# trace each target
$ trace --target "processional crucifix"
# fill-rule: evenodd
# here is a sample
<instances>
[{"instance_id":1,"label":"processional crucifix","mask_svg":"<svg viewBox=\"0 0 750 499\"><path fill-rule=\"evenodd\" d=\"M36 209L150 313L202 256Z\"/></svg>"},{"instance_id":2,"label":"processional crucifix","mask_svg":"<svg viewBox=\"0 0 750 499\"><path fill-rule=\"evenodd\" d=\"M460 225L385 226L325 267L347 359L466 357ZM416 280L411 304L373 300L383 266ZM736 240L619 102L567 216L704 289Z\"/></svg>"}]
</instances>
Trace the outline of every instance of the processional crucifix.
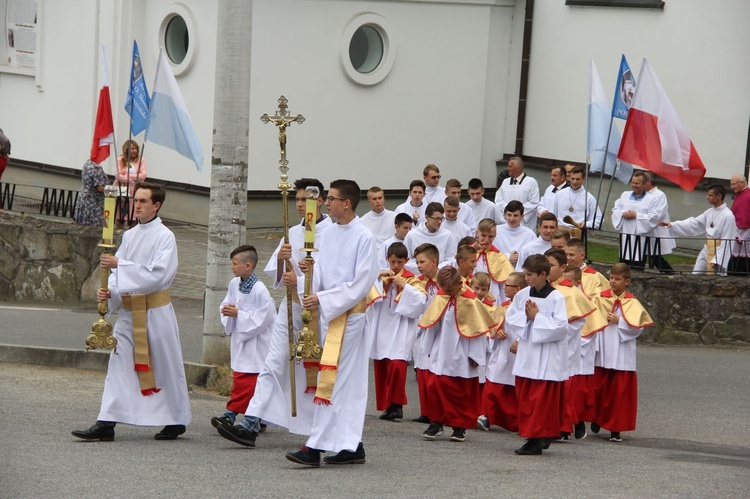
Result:
<instances>
[{"instance_id":1,"label":"processional crucifix","mask_svg":"<svg viewBox=\"0 0 750 499\"><path fill-rule=\"evenodd\" d=\"M296 418L296 394L295 363L307 358L320 358L321 350L317 343L317 334L307 329L312 317L312 310L304 309L302 317L304 326L298 335L298 343L294 341L292 301L292 290L288 285L286 289L290 360L291 404L292 416ZM282 96L278 99L279 107L273 117L265 113L261 116L261 121L266 124L270 122L274 123L279 129L278 135L281 157L279 161L279 169L281 173L281 181L278 185L282 195L284 232L284 243L289 244L288 197L288 192L292 187L288 180L288 162L286 158L286 145L287 139L286 128L293 123L301 124L306 120L300 113L293 117L289 114L286 96ZM308 265L305 277L305 297L310 293L313 260L311 254L314 250L315 204L311 204L310 200L317 202L319 193L307 193L308 200L306 212L310 212L312 206L312 218L306 213L306 223L305 246L303 250L307 252ZM292 271L292 264L290 260L286 260L286 272Z\"/></svg>"}]
</instances>

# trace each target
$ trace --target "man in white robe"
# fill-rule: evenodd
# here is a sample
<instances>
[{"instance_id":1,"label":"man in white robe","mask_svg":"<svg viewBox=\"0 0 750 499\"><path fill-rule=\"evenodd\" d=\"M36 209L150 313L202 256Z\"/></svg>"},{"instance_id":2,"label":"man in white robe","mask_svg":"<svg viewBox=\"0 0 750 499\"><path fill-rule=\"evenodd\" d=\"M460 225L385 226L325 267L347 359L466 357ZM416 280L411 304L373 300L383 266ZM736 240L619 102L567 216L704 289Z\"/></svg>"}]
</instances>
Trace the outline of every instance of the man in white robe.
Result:
<instances>
[{"instance_id":1,"label":"man in white robe","mask_svg":"<svg viewBox=\"0 0 750 499\"><path fill-rule=\"evenodd\" d=\"M467 204L460 201L462 188L461 182L457 179L449 179L446 183L445 191L446 195L446 198L454 198L459 202L458 207L457 220L463 223L469 227L472 236L475 234L478 222L474 219L474 215L472 209Z\"/></svg>"},{"instance_id":2,"label":"man in white robe","mask_svg":"<svg viewBox=\"0 0 750 499\"><path fill-rule=\"evenodd\" d=\"M524 225L530 229L535 230L537 223L537 208L540 199L538 183L534 178L526 175L523 171L523 160L519 157L514 157L509 160L508 167L510 177L505 179L497 190L495 198L495 203L500 211L503 212L507 203L513 200L520 201L524 206Z\"/></svg>"},{"instance_id":3,"label":"man in white robe","mask_svg":"<svg viewBox=\"0 0 750 499\"><path fill-rule=\"evenodd\" d=\"M551 212L553 207L555 196L558 192L570 186L566 182L566 174L564 166L554 166L550 173L551 184L547 188L544 194L541 198L537 210L537 216L538 216L545 212Z\"/></svg>"},{"instance_id":4,"label":"man in white robe","mask_svg":"<svg viewBox=\"0 0 750 499\"><path fill-rule=\"evenodd\" d=\"M658 224L659 213L656 198L645 190L647 173L643 171L636 171L631 180L632 191L625 191L614 205L611 217L614 228L620 232L620 262L625 263L635 269L644 269L644 261L647 251L647 239L643 236L653 230Z\"/></svg>"},{"instance_id":5,"label":"man in white robe","mask_svg":"<svg viewBox=\"0 0 750 499\"><path fill-rule=\"evenodd\" d=\"M366 326L365 298L378 274L376 242L373 236L361 223L355 212L360 196L359 186L352 180L337 180L331 183L326 203L329 214L338 221L321 236L320 249L314 271L313 294L302 299L303 307L320 310L320 338L323 343L323 352L320 361L320 372L314 400L314 412L311 432L305 446L298 451L286 453L287 460L314 468L320 466L321 453L325 451L338 452L333 456L325 456L324 461L329 464L365 463L365 453L362 441L362 433L367 402L370 348L372 343L372 334Z\"/></svg>"},{"instance_id":6,"label":"man in white robe","mask_svg":"<svg viewBox=\"0 0 750 499\"><path fill-rule=\"evenodd\" d=\"M97 297L100 302L109 300L109 312L119 311L113 334L117 341L116 353L111 353L97 422L87 430L73 430L72 435L85 440L113 441L116 422L141 426L165 426L154 438L158 440L173 440L185 432L191 420L191 413L177 324L168 289L175 276L178 266L177 250L174 234L162 224L157 214L166 197L163 188L155 184L143 182L137 185L134 195L135 215L140 223L123 234L122 244L115 255L101 255L101 267L112 269L107 290L98 290ZM138 330L134 335L133 309L136 310L135 326L139 326L138 315L145 314L145 334L147 338L145 351L135 342L139 340Z\"/></svg>"},{"instance_id":7,"label":"man in white robe","mask_svg":"<svg viewBox=\"0 0 750 499\"><path fill-rule=\"evenodd\" d=\"M465 237L469 236L473 237L476 232L476 228L473 230L466 224L459 219L460 212L458 199L448 196L444 202L445 218L442 224L442 229L447 230L453 234L455 240L459 241ZM473 221L473 215L469 214ZM466 208L467 212L470 209Z\"/></svg>"},{"instance_id":8,"label":"man in white robe","mask_svg":"<svg viewBox=\"0 0 750 499\"><path fill-rule=\"evenodd\" d=\"M469 181L467 191L471 200L465 204L471 209L474 216L475 222L478 225L480 221L486 218L492 219L497 224L502 224L502 213L494 203L488 199L484 198L485 191L481 179L477 178L473 178Z\"/></svg>"},{"instance_id":9,"label":"man in white robe","mask_svg":"<svg viewBox=\"0 0 750 499\"><path fill-rule=\"evenodd\" d=\"M377 186L373 186L368 191L367 198L372 210L364 214L361 218L362 223L370 230L375 237L379 248L381 248L384 241L393 236L394 224L396 213L393 211L385 209L385 199L383 189Z\"/></svg>"},{"instance_id":10,"label":"man in white robe","mask_svg":"<svg viewBox=\"0 0 750 499\"><path fill-rule=\"evenodd\" d=\"M529 256L536 254L543 255L547 250L551 248L551 236L554 231L558 229L557 220L554 214L550 213L545 213L540 216L539 221L539 236L534 240L522 247L519 253L517 262L515 266L518 272L522 272L524 263Z\"/></svg>"},{"instance_id":11,"label":"man in white robe","mask_svg":"<svg viewBox=\"0 0 750 499\"><path fill-rule=\"evenodd\" d=\"M537 238L535 232L522 225L524 208L522 204L518 201L512 201L507 204L503 215L506 223L497 226L497 234L492 244L509 258L508 259L513 266L517 265L519 255L522 248L533 241Z\"/></svg>"},{"instance_id":12,"label":"man in white robe","mask_svg":"<svg viewBox=\"0 0 750 499\"><path fill-rule=\"evenodd\" d=\"M410 258L405 267L414 274L418 273L417 265L414 257L414 250L420 245L424 243L429 243L435 245L438 249L440 253L439 258L439 263L448 262L454 258L457 247L457 242L450 231L442 228L444 217L444 209L442 205L438 203L431 203L427 208L425 214L425 223L411 230L406 236L404 242L407 248Z\"/></svg>"},{"instance_id":13,"label":"man in white robe","mask_svg":"<svg viewBox=\"0 0 750 499\"><path fill-rule=\"evenodd\" d=\"M420 180L415 180L410 183L409 192L409 197L407 201L398 206L394 211L396 214L405 213L412 217L413 224L416 226L423 224L424 220L425 211L427 204L424 200L425 190L425 184Z\"/></svg>"},{"instance_id":14,"label":"man in white robe","mask_svg":"<svg viewBox=\"0 0 750 499\"><path fill-rule=\"evenodd\" d=\"M731 245L736 236L736 228L734 215L724 202L726 192L724 186L714 185L708 189L707 200L713 206L697 217L675 222L663 222L662 225L668 227L671 236L694 237L705 233L707 240L695 263L693 274L708 274L715 273L721 275L726 275L731 253Z\"/></svg>"},{"instance_id":15,"label":"man in white robe","mask_svg":"<svg viewBox=\"0 0 750 499\"><path fill-rule=\"evenodd\" d=\"M589 229L595 229L599 227L602 219L602 213L594 196L588 192L583 186L584 178L584 169L579 166L575 166L571 172L570 181L570 187L563 190L555 195L552 207L550 211L554 213L558 220L558 224L564 227L571 228L575 226L564 219L569 216L579 226L584 226Z\"/></svg>"},{"instance_id":16,"label":"man in white robe","mask_svg":"<svg viewBox=\"0 0 750 499\"><path fill-rule=\"evenodd\" d=\"M671 221L668 209L668 202L666 194L659 189L654 183L654 174L647 171L646 191L651 195L655 197L657 201L658 219L659 225L647 234L650 238L651 250L651 267L656 267L663 273L672 273L674 272L670 264L664 259L664 255L671 254L676 245L674 239L668 238L669 230L660 223Z\"/></svg>"},{"instance_id":17,"label":"man in white robe","mask_svg":"<svg viewBox=\"0 0 750 499\"><path fill-rule=\"evenodd\" d=\"M295 364L295 386L297 406L297 417L291 417L291 393L289 351L288 308L286 295L280 304L273 327L269 350L258 378L255 390L244 417L238 424L231 426L217 426L218 433L227 439L245 446L253 447L261 427L261 420L286 428L293 434L309 435L314 414L313 393L307 393L306 371L303 363ZM292 286L292 304L293 332L295 336L302 328L300 296L304 290L303 286L297 286L299 280L304 284L304 276L297 265L307 255L299 249L304 247L306 200L305 190L309 187L317 187L319 192L316 208L315 247L319 247L320 237L332 224L330 217L320 214L324 198L324 187L318 179L304 178L295 181L297 213L304 221L289 229L289 243L280 242L264 270L273 281L275 289L285 286ZM292 270L287 271L284 266L287 260L291 261ZM319 252L311 252L313 258L317 258Z\"/></svg>"}]
</instances>

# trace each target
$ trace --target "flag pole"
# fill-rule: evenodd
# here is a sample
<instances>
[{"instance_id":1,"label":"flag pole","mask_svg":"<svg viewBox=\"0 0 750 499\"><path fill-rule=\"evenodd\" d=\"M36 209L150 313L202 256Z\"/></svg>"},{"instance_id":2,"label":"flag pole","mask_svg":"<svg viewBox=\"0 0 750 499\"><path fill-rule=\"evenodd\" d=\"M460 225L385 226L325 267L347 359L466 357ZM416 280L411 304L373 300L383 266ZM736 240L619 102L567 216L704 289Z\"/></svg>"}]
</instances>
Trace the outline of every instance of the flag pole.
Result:
<instances>
[{"instance_id":1,"label":"flag pole","mask_svg":"<svg viewBox=\"0 0 750 499\"><path fill-rule=\"evenodd\" d=\"M607 141L605 145L603 162L601 171L600 172L600 183L598 189L596 199L598 200L600 198L602 185L607 162L607 158L609 145L611 137L613 122L614 124L614 116L611 116L608 134ZM611 179L614 180L614 174Z\"/></svg>"},{"instance_id":2,"label":"flag pole","mask_svg":"<svg viewBox=\"0 0 750 499\"><path fill-rule=\"evenodd\" d=\"M620 163L620 159L617 159L615 165L612 175L612 177L607 193L602 214L603 214L602 219L599 224L599 230L603 222L604 214L606 210L611 192L613 183L615 178L616 173Z\"/></svg>"}]
</instances>

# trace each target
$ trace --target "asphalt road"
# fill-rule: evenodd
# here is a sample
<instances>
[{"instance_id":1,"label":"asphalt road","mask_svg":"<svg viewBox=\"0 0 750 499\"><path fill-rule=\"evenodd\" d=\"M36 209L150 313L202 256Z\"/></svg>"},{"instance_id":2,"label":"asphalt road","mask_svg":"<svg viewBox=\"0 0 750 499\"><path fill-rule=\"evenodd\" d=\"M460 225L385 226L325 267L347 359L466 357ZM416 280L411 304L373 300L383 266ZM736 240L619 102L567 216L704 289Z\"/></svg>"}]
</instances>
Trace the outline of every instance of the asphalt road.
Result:
<instances>
[{"instance_id":1,"label":"asphalt road","mask_svg":"<svg viewBox=\"0 0 750 499\"><path fill-rule=\"evenodd\" d=\"M555 444L542 456L521 457L512 454L522 439L495 428L489 433L470 430L464 443L451 443L446 436L431 443L420 439L424 424L380 422L371 397L364 433L367 464L305 470L285 460L284 453L304 443L304 439L273 427L259 437L256 449L245 448L222 439L208 423L211 416L221 414L226 399L197 388L190 393L194 420L183 437L170 443L152 440L156 429L118 425L115 442L83 442L70 436L69 431L91 425L98 411L104 372L0 363L0 498L31 497L81 498L98 497L288 497L292 496L381 497L553 496L558 497L748 497L750 475L750 351L703 348L643 347L638 352L640 391L638 430L624 434L624 443L615 444L595 435L578 442ZM409 399L416 402L415 382L409 377ZM407 418L416 416L413 403L405 408Z\"/></svg>"}]
</instances>

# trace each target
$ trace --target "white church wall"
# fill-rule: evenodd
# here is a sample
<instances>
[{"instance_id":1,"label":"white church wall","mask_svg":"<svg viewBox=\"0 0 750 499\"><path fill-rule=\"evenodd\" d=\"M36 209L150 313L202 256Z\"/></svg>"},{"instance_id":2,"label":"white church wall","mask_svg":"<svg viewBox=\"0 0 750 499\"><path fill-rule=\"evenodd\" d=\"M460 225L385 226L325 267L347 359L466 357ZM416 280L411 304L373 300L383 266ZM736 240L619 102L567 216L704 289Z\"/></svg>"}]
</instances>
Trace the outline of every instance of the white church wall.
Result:
<instances>
[{"instance_id":1,"label":"white church wall","mask_svg":"<svg viewBox=\"0 0 750 499\"><path fill-rule=\"evenodd\" d=\"M647 57L679 115L707 169L707 176L726 179L735 173L744 171L750 102L747 84L750 78L747 50L750 45L750 32L746 26L750 13L750 3L743 0L708 2L697 0L667 1L664 10L566 6L564 0L535 2L524 150L525 155L585 162L588 92L588 59L593 56L609 98L612 98L621 54L625 55L636 78L640 69L642 58ZM624 122L615 120L621 130Z\"/></svg>"},{"instance_id":2,"label":"white church wall","mask_svg":"<svg viewBox=\"0 0 750 499\"><path fill-rule=\"evenodd\" d=\"M492 71L498 80L490 97L504 96L509 74L498 69L508 57L512 8L493 7L487 2L287 1L255 0L254 6L250 128L250 189L276 189L279 153L275 127L263 124L256 118L265 112L274 113L279 94L288 97L291 114L304 113L307 122L289 127L287 148L291 177L318 176L326 183L341 176L356 179L363 189L375 184L388 188L406 188L411 179L420 178L422 169L428 163L438 164L445 179L454 176L468 182L498 153L496 144L484 149L485 100L488 94L487 68L490 27L507 29L503 36L493 40L493 50L501 55ZM368 12L385 18L396 54L391 72L381 83L367 87L350 81L341 62L342 34L353 19ZM491 135L504 137L503 121L491 124L497 128Z\"/></svg>"}]
</instances>

